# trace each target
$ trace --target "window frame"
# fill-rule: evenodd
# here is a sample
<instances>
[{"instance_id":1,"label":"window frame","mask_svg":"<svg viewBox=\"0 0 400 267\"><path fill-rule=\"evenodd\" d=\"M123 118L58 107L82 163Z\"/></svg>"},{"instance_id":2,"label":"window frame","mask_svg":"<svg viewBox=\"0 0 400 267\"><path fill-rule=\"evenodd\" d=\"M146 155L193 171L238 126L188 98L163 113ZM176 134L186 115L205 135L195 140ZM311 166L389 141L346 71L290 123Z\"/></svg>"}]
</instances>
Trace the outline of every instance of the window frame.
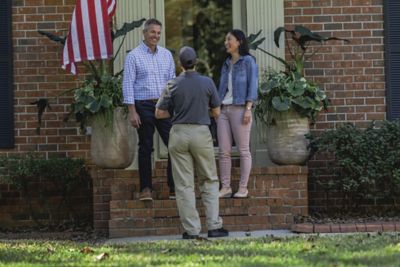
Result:
<instances>
[{"instance_id":1,"label":"window frame","mask_svg":"<svg viewBox=\"0 0 400 267\"><path fill-rule=\"evenodd\" d=\"M12 0L2 0L0 3L0 14L4 14L0 16L0 37L2 41L0 44L0 69L4 74L0 73L0 75L4 75L5 82L0 83L0 148L14 148L15 144L14 129L13 85L13 61L12 38Z\"/></svg>"},{"instance_id":2,"label":"window frame","mask_svg":"<svg viewBox=\"0 0 400 267\"><path fill-rule=\"evenodd\" d=\"M400 18L398 15L400 12L400 2L393 0L384 1L384 15L385 59L386 98L387 114L387 119L390 120L400 119L400 51L400 47L393 39L400 40Z\"/></svg>"}]
</instances>

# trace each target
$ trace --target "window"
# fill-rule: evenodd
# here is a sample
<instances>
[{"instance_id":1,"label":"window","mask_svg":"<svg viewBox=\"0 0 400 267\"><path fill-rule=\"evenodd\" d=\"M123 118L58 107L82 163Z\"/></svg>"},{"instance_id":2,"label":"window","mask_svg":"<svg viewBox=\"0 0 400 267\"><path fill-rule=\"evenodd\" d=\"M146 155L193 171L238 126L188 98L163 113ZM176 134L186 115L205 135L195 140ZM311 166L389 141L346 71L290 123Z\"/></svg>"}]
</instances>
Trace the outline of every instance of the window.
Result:
<instances>
[{"instance_id":1,"label":"window","mask_svg":"<svg viewBox=\"0 0 400 267\"><path fill-rule=\"evenodd\" d=\"M400 44L400 2L397 0L384 1L384 13L385 19L384 23L385 27L385 59L386 65L385 69L386 75L387 117L388 120L400 119Z\"/></svg>"},{"instance_id":2,"label":"window","mask_svg":"<svg viewBox=\"0 0 400 267\"><path fill-rule=\"evenodd\" d=\"M13 75L12 68L12 50L11 27L11 4L12 0L2 0L0 3L0 82L1 80L0 87L0 148L14 148L14 124L13 101L13 86L12 79Z\"/></svg>"}]
</instances>

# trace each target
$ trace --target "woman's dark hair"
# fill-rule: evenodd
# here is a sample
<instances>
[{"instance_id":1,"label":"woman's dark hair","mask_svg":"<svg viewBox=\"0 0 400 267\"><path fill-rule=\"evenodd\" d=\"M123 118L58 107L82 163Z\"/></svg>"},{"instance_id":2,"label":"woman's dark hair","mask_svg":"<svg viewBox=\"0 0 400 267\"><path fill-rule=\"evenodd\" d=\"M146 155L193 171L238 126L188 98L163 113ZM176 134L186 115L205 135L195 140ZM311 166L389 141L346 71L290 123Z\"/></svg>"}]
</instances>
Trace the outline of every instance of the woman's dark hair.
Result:
<instances>
[{"instance_id":1,"label":"woman's dark hair","mask_svg":"<svg viewBox=\"0 0 400 267\"><path fill-rule=\"evenodd\" d=\"M245 35L244 32L238 29L234 29L228 32L235 37L240 43L239 48L239 53L241 56L250 55L248 43Z\"/></svg>"}]
</instances>

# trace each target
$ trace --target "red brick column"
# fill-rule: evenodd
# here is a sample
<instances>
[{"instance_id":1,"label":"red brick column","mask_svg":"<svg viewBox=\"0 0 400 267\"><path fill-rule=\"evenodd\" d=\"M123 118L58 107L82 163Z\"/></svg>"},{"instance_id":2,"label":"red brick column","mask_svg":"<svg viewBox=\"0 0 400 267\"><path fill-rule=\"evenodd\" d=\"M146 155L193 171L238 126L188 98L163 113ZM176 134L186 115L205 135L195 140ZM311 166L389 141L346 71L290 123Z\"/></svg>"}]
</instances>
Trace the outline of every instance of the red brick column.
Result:
<instances>
[{"instance_id":1,"label":"red brick column","mask_svg":"<svg viewBox=\"0 0 400 267\"><path fill-rule=\"evenodd\" d=\"M92 166L91 169L91 174L93 182L93 227L95 232L99 234L108 235L108 221L110 217L110 207L109 203L111 198L111 184L113 179L115 175L115 170L109 169L102 169Z\"/></svg>"}]
</instances>

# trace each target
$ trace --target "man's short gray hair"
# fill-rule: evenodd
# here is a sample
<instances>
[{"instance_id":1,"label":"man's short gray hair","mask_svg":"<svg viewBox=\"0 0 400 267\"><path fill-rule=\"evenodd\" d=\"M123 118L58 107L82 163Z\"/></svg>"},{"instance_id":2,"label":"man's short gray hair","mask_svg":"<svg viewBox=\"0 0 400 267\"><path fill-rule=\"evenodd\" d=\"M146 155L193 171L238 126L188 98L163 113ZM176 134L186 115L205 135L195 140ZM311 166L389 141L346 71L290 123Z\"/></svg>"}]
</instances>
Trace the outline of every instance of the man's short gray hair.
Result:
<instances>
[{"instance_id":1,"label":"man's short gray hair","mask_svg":"<svg viewBox=\"0 0 400 267\"><path fill-rule=\"evenodd\" d=\"M154 18L150 18L152 19L148 19L145 23L144 26L144 30L142 31L146 32L148 29L150 25L157 25L161 27L162 27L162 23L158 20Z\"/></svg>"}]
</instances>

